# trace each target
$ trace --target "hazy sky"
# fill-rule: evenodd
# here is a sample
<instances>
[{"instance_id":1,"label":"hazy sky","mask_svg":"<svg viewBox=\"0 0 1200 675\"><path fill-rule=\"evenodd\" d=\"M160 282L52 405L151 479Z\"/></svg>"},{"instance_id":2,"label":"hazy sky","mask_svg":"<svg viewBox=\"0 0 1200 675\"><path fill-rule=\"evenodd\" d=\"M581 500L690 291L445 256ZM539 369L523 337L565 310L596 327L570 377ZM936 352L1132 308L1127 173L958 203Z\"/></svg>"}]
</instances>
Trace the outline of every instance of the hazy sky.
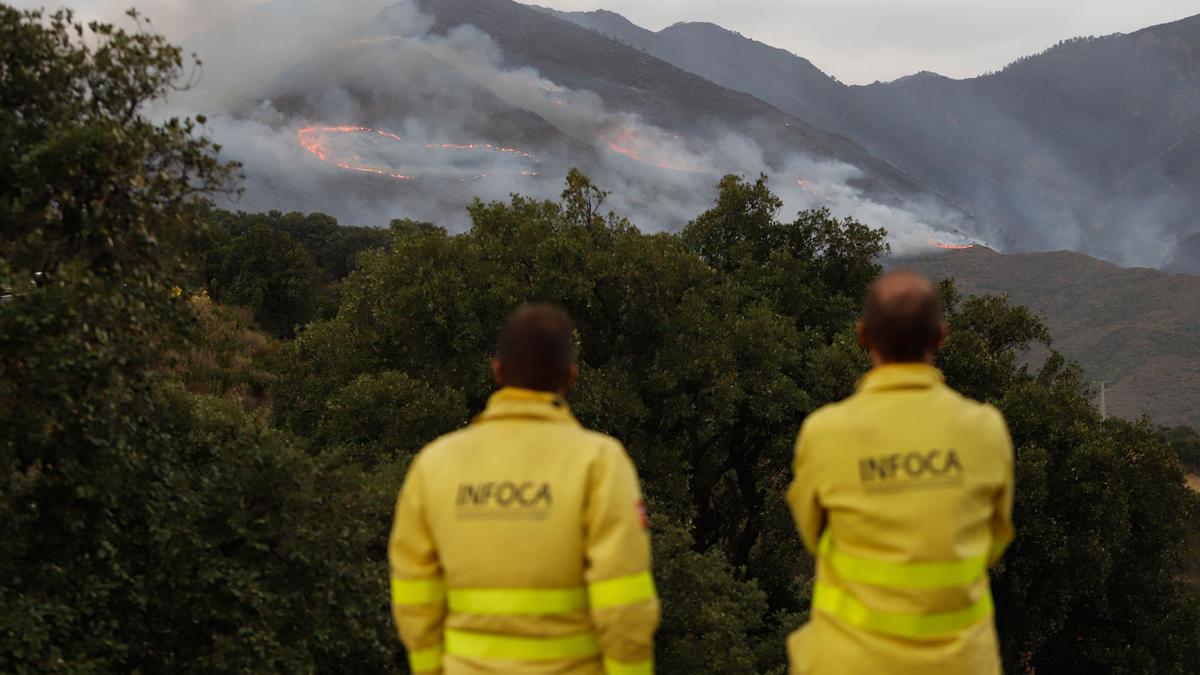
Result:
<instances>
[{"instance_id":1,"label":"hazy sky","mask_svg":"<svg viewBox=\"0 0 1200 675\"><path fill-rule=\"evenodd\" d=\"M538 0L538 4L569 10L611 9L654 31L678 21L711 21L766 43L800 54L828 73L850 84L890 79L927 69L958 78L1000 68L1017 57L1039 51L1066 37L1127 32L1200 13L1198 0L800 0ZM86 15L115 17L132 4L142 8L164 32L177 39L260 0L58 0L4 0L19 7L67 5Z\"/></svg>"},{"instance_id":2,"label":"hazy sky","mask_svg":"<svg viewBox=\"0 0 1200 675\"><path fill-rule=\"evenodd\" d=\"M1198 0L633 0L542 0L536 3L567 10L610 9L653 31L679 21L709 21L808 58L820 69L848 83L868 83L928 70L954 77L966 77L997 69L1023 55L1037 52L1067 37L1128 32L1200 13Z\"/></svg>"}]
</instances>

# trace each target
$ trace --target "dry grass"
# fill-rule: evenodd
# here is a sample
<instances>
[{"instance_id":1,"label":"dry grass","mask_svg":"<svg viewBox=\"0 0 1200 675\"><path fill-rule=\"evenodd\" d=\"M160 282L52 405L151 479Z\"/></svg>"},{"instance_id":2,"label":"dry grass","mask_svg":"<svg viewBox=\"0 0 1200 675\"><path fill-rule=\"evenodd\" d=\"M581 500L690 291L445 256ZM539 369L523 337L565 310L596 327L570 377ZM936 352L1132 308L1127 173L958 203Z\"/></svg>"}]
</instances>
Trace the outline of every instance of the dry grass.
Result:
<instances>
[{"instance_id":1,"label":"dry grass","mask_svg":"<svg viewBox=\"0 0 1200 675\"><path fill-rule=\"evenodd\" d=\"M204 293L189 298L199 317L198 338L190 349L178 357L173 371L191 392L238 400L248 409L265 411L269 404L269 386L275 378L266 365L279 348L281 343L271 337L254 329L250 315L244 310L217 305Z\"/></svg>"}]
</instances>

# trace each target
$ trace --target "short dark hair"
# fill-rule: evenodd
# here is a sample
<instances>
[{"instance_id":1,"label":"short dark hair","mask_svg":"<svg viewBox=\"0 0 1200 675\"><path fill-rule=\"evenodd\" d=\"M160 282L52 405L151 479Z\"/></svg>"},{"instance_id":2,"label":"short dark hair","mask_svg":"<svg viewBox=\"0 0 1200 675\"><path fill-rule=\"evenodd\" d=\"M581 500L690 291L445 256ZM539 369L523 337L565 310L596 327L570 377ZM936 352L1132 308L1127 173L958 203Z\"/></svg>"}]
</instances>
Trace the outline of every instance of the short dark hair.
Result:
<instances>
[{"instance_id":1,"label":"short dark hair","mask_svg":"<svg viewBox=\"0 0 1200 675\"><path fill-rule=\"evenodd\" d=\"M863 318L864 334L870 345L890 362L918 362L924 360L929 352L936 350L942 335L943 309L941 298L937 290L924 276L912 271L898 271L883 276L872 285L867 296Z\"/></svg>"},{"instance_id":2,"label":"short dark hair","mask_svg":"<svg viewBox=\"0 0 1200 675\"><path fill-rule=\"evenodd\" d=\"M497 355L506 385L541 391L559 391L567 384L575 357L574 325L567 313L556 307L543 304L533 304L520 307L509 315L500 336Z\"/></svg>"}]
</instances>

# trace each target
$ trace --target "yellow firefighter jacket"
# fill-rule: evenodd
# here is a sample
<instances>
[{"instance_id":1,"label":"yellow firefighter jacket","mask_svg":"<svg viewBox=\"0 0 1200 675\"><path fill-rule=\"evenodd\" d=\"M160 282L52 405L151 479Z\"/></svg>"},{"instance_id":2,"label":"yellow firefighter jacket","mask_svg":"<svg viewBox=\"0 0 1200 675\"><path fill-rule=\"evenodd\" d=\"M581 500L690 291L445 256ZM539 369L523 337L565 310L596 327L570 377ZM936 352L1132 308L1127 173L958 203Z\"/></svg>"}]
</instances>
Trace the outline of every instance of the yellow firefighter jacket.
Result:
<instances>
[{"instance_id":1,"label":"yellow firefighter jacket","mask_svg":"<svg viewBox=\"0 0 1200 675\"><path fill-rule=\"evenodd\" d=\"M788 639L792 674L848 675L885 673L891 675L999 675L1001 671L987 571L1012 539L1013 455L1006 424L997 409L966 399L946 386L938 369L922 364L897 364L878 367L865 376L854 396L809 415L800 432L788 500L806 547L817 556L817 573L810 621Z\"/></svg>"},{"instance_id":2,"label":"yellow firefighter jacket","mask_svg":"<svg viewBox=\"0 0 1200 675\"><path fill-rule=\"evenodd\" d=\"M484 412L469 427L440 438L422 450L414 460L399 495L389 549L393 615L415 673L477 674L490 673L647 675L653 673L653 636L659 623L659 605L650 571L650 545L636 470L621 444L610 437L583 429L560 397L542 392L505 387L492 396Z\"/></svg>"}]
</instances>

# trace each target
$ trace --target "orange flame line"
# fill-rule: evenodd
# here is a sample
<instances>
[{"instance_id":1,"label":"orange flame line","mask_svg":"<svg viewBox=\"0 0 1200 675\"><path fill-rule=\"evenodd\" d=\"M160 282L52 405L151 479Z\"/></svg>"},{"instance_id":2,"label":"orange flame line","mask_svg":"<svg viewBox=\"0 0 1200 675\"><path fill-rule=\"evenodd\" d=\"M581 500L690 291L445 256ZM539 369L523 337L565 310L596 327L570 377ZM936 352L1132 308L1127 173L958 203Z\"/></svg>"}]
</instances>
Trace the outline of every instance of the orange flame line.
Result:
<instances>
[{"instance_id":1,"label":"orange flame line","mask_svg":"<svg viewBox=\"0 0 1200 675\"><path fill-rule=\"evenodd\" d=\"M972 243L966 244L951 244L935 240L931 238L928 241L929 244L940 249L949 250L967 250L975 247L976 245Z\"/></svg>"},{"instance_id":2,"label":"orange flame line","mask_svg":"<svg viewBox=\"0 0 1200 675\"><path fill-rule=\"evenodd\" d=\"M302 147L322 161L332 164L340 169L382 176L404 181L415 180L414 176L391 172L377 167L331 159L329 155L329 151L321 137L322 134L345 133L374 134L395 142L404 143L403 139L394 133L363 126L314 126L298 129L298 141ZM486 150L510 154L537 161L532 154L510 147L500 147L489 144L427 144L425 148L452 150ZM460 181L483 179L495 173L488 173L460 179ZM537 176L538 172L522 171L520 175Z\"/></svg>"}]
</instances>

